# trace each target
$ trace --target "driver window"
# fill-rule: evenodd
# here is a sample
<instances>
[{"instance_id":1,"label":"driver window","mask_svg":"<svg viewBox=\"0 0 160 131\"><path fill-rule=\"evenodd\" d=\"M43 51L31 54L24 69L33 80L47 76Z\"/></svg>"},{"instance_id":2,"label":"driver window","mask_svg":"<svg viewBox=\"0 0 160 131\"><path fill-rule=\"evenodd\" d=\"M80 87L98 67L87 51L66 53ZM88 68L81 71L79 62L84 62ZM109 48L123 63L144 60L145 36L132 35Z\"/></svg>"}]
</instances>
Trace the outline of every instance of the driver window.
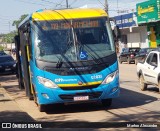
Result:
<instances>
[{"instance_id":1,"label":"driver window","mask_svg":"<svg viewBox=\"0 0 160 131\"><path fill-rule=\"evenodd\" d=\"M150 64L151 59L153 55L153 53L150 53L148 57L147 58L146 62L149 64Z\"/></svg>"},{"instance_id":2,"label":"driver window","mask_svg":"<svg viewBox=\"0 0 160 131\"><path fill-rule=\"evenodd\" d=\"M155 52L151 60L151 63L149 64L153 65L157 65L158 61L157 63L157 54Z\"/></svg>"}]
</instances>

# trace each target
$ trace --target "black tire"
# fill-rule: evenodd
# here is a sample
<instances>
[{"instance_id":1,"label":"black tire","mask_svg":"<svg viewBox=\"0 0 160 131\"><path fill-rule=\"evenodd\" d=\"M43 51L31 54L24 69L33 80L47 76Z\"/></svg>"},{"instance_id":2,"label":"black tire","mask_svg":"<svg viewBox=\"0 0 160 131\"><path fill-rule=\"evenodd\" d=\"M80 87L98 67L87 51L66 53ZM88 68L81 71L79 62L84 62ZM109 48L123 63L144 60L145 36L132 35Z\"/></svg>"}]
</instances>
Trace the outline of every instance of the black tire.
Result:
<instances>
[{"instance_id":1,"label":"black tire","mask_svg":"<svg viewBox=\"0 0 160 131\"><path fill-rule=\"evenodd\" d=\"M38 104L38 108L40 112L45 112L46 110L46 106L44 105Z\"/></svg>"},{"instance_id":2,"label":"black tire","mask_svg":"<svg viewBox=\"0 0 160 131\"><path fill-rule=\"evenodd\" d=\"M103 106L106 107L110 107L112 103L112 98L108 99L104 99L101 101Z\"/></svg>"},{"instance_id":3,"label":"black tire","mask_svg":"<svg viewBox=\"0 0 160 131\"><path fill-rule=\"evenodd\" d=\"M147 89L147 85L148 84L144 83L144 79L142 75L141 74L139 80L140 84L140 88L143 92L144 91Z\"/></svg>"},{"instance_id":4,"label":"black tire","mask_svg":"<svg viewBox=\"0 0 160 131\"><path fill-rule=\"evenodd\" d=\"M37 100L37 95L36 95L34 87L33 88L33 98L34 102L38 105Z\"/></svg>"},{"instance_id":5,"label":"black tire","mask_svg":"<svg viewBox=\"0 0 160 131\"><path fill-rule=\"evenodd\" d=\"M33 95L29 97L29 100L34 100L34 99Z\"/></svg>"}]
</instances>

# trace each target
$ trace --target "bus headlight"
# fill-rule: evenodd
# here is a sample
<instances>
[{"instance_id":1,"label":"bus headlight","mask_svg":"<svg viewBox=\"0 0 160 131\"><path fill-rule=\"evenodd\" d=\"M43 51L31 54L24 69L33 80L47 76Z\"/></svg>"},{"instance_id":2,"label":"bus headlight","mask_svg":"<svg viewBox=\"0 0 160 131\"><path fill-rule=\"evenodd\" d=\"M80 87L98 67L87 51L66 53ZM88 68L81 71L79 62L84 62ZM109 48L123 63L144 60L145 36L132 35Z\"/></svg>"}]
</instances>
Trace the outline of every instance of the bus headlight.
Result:
<instances>
[{"instance_id":1,"label":"bus headlight","mask_svg":"<svg viewBox=\"0 0 160 131\"><path fill-rule=\"evenodd\" d=\"M108 75L102 83L103 84L107 84L111 82L115 79L115 77L119 75L119 74L118 70Z\"/></svg>"},{"instance_id":2,"label":"bus headlight","mask_svg":"<svg viewBox=\"0 0 160 131\"><path fill-rule=\"evenodd\" d=\"M48 79L38 76L37 78L38 78L39 83L45 86L46 87L53 88L57 88L58 87L55 83Z\"/></svg>"}]
</instances>

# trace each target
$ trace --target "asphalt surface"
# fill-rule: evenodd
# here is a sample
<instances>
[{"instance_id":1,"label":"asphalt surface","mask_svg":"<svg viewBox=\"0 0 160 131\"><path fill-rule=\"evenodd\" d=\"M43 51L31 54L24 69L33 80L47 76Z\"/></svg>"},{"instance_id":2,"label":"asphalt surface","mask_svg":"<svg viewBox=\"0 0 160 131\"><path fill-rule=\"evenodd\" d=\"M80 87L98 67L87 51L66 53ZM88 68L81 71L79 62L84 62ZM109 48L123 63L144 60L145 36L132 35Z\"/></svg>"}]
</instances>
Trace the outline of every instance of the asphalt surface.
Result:
<instances>
[{"instance_id":1,"label":"asphalt surface","mask_svg":"<svg viewBox=\"0 0 160 131\"><path fill-rule=\"evenodd\" d=\"M25 95L24 90L19 90L17 80L15 75L0 75L0 82L1 85L0 90L0 122L20 122L18 121L26 122L59 122L54 126L59 127L57 124L62 125L67 123L71 125L76 122L86 125L90 123L92 124L95 122L101 123L101 124L109 122L113 123L118 124L117 122L123 123L124 122L132 122L132 124L136 123L134 122L143 123L143 122L153 124L160 123L160 95L157 88L150 86L147 91L140 91L139 87L139 83L136 74L136 65L132 64L129 65L124 63L124 64L119 65L120 69L120 80L121 92L120 97L113 100L113 105L109 108L105 108L99 103L78 104L74 105L54 105L48 106L48 110L45 112L39 112L37 106L34 102L29 100ZM151 129L157 130L157 128L153 128ZM143 128L139 129L143 131Z\"/></svg>"}]
</instances>

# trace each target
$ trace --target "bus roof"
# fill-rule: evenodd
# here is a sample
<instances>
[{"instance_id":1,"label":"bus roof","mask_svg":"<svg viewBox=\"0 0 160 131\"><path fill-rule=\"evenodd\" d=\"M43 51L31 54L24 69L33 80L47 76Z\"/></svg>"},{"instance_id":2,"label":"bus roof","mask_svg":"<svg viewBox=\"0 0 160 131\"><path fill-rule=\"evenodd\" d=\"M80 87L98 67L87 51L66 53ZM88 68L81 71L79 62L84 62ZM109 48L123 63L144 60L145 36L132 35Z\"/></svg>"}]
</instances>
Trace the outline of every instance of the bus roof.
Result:
<instances>
[{"instance_id":1,"label":"bus roof","mask_svg":"<svg viewBox=\"0 0 160 131\"><path fill-rule=\"evenodd\" d=\"M45 10L33 13L32 16L32 20L37 21L50 20L54 20L69 19L74 19L85 18L98 17L107 16L106 12L104 10L100 9L86 9L78 8L76 9L71 9L55 10Z\"/></svg>"},{"instance_id":2,"label":"bus roof","mask_svg":"<svg viewBox=\"0 0 160 131\"><path fill-rule=\"evenodd\" d=\"M69 9L53 10L40 10L35 12L30 15L29 15L19 24L18 28L20 28L23 24L24 26L26 22L27 24L30 20L37 21L54 20L72 19L89 18L105 17L108 16L106 12L102 9L96 8L84 8L86 9L82 8L78 8L74 9Z\"/></svg>"}]
</instances>

